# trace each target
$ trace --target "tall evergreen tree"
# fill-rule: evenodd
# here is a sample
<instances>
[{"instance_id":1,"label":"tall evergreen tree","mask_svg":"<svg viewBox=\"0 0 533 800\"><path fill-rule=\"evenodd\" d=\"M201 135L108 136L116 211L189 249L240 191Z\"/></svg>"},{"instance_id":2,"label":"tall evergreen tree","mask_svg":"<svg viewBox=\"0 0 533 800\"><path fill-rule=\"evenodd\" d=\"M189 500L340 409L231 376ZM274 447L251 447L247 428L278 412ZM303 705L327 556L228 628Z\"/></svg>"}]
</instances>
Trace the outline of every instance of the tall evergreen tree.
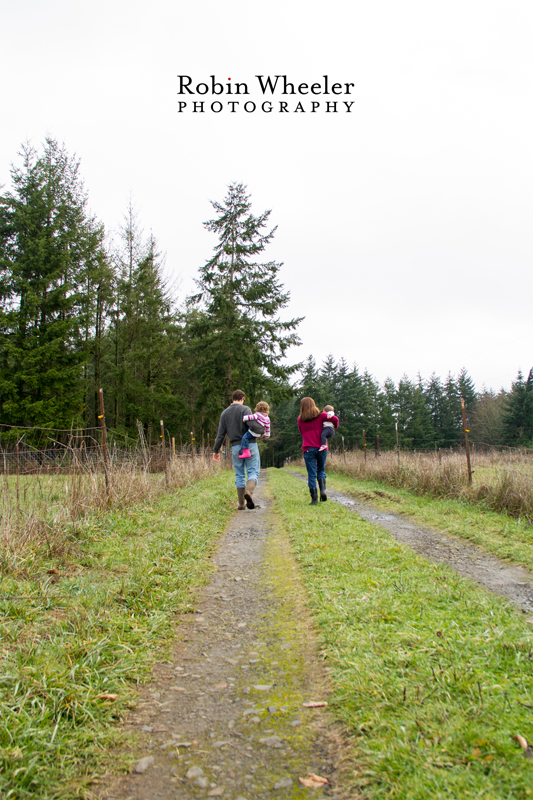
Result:
<instances>
[{"instance_id":1,"label":"tall evergreen tree","mask_svg":"<svg viewBox=\"0 0 533 800\"><path fill-rule=\"evenodd\" d=\"M332 354L329 354L325 361L324 361L320 370L320 381L322 392L321 391L322 396L320 400L320 408L323 404L335 402L338 390L338 372L336 363Z\"/></svg>"},{"instance_id":2,"label":"tall evergreen tree","mask_svg":"<svg viewBox=\"0 0 533 800\"><path fill-rule=\"evenodd\" d=\"M218 239L214 254L199 271L200 275L197 281L198 292L187 300L190 313L187 319L188 335L192 346L195 375L203 389L202 402L214 393L220 406L230 401L232 390L237 386L245 391L251 403L265 393L275 400L290 393L288 380L302 365L287 366L283 361L289 348L301 343L295 331L301 319L282 321L277 314L288 305L289 296L279 281L279 271L282 265L273 261L260 263L257 259L271 241L276 229L263 233L271 211L255 216L251 212L251 200L243 184L233 182L223 203L212 202L217 217L204 223L206 229L216 234Z\"/></svg>"},{"instance_id":3,"label":"tall evergreen tree","mask_svg":"<svg viewBox=\"0 0 533 800\"><path fill-rule=\"evenodd\" d=\"M41 154L28 145L22 148L22 166L12 168L13 191L0 197L0 223L2 230L0 268L5 307L2 322L2 357L0 387L2 420L14 424L66 427L74 420L81 424L86 392L83 368L88 356L87 344L89 327L94 323L94 293L87 292L87 287L93 285L104 260L102 247L103 229L87 211L87 197L79 172L79 161L67 153L65 147L48 137Z\"/></svg>"},{"instance_id":4,"label":"tall evergreen tree","mask_svg":"<svg viewBox=\"0 0 533 800\"><path fill-rule=\"evenodd\" d=\"M432 445L433 434L430 411L425 398L421 381L416 384L404 375L398 385L397 399L398 407L398 426L400 447L405 447L419 449L424 449Z\"/></svg>"},{"instance_id":5,"label":"tall evergreen tree","mask_svg":"<svg viewBox=\"0 0 533 800\"><path fill-rule=\"evenodd\" d=\"M520 370L516 380L514 381L506 399L503 422L505 443L511 445L529 445L533 440L533 367L529 373L528 377L525 381Z\"/></svg>"},{"instance_id":6,"label":"tall evergreen tree","mask_svg":"<svg viewBox=\"0 0 533 800\"><path fill-rule=\"evenodd\" d=\"M301 397L308 396L315 398L315 403L320 403L322 399L322 388L320 382L320 375L314 358L311 354L303 363L301 373L301 382L298 390Z\"/></svg>"},{"instance_id":7,"label":"tall evergreen tree","mask_svg":"<svg viewBox=\"0 0 533 800\"><path fill-rule=\"evenodd\" d=\"M440 378L433 372L424 390L430 415L433 432L432 438L434 447L442 447L447 445L443 431L446 417L448 412L445 392Z\"/></svg>"},{"instance_id":8,"label":"tall evergreen tree","mask_svg":"<svg viewBox=\"0 0 533 800\"><path fill-rule=\"evenodd\" d=\"M92 315L87 317L85 332L85 339L87 354L87 362L84 368L86 388L85 417L86 427L96 428L99 424L98 417L100 412L99 403L99 390L103 384L102 366L105 358L106 344L106 330L109 323L114 299L114 273L111 261L103 252L98 260L98 267L87 277L86 293L88 305L92 310Z\"/></svg>"},{"instance_id":9,"label":"tall evergreen tree","mask_svg":"<svg viewBox=\"0 0 533 800\"><path fill-rule=\"evenodd\" d=\"M474 383L472 379L469 375L465 367L460 370L457 380L457 385L460 397L464 399L465 403L465 407L467 414L475 407L477 400L477 395Z\"/></svg>"},{"instance_id":10,"label":"tall evergreen tree","mask_svg":"<svg viewBox=\"0 0 533 800\"><path fill-rule=\"evenodd\" d=\"M378 384L368 370L365 370L361 379L363 390L363 409L362 426L365 431L368 446L370 447L376 436L379 435L381 444L383 444L383 431L381 430L383 394Z\"/></svg>"},{"instance_id":11,"label":"tall evergreen tree","mask_svg":"<svg viewBox=\"0 0 533 800\"><path fill-rule=\"evenodd\" d=\"M460 399L460 392L456 381L450 372L444 385L445 397L444 413L441 422L441 431L444 447L454 447L462 443L463 439L463 434L462 411Z\"/></svg>"},{"instance_id":12,"label":"tall evergreen tree","mask_svg":"<svg viewBox=\"0 0 533 800\"><path fill-rule=\"evenodd\" d=\"M339 416L341 428L340 433L344 438L346 448L360 448L362 444L362 433L364 426L365 397L362 379L355 364L351 370L345 360L341 358L339 362L337 374L338 386L334 405L337 416Z\"/></svg>"},{"instance_id":13,"label":"tall evergreen tree","mask_svg":"<svg viewBox=\"0 0 533 800\"><path fill-rule=\"evenodd\" d=\"M163 273L163 262L153 235L144 238L130 201L120 233L121 244L115 255L116 272L112 318L105 337L105 368L104 383L110 418L114 426L135 434L137 419L147 428L157 426L161 417L175 425L183 409L183 399L177 396L178 346L181 332Z\"/></svg>"}]
</instances>

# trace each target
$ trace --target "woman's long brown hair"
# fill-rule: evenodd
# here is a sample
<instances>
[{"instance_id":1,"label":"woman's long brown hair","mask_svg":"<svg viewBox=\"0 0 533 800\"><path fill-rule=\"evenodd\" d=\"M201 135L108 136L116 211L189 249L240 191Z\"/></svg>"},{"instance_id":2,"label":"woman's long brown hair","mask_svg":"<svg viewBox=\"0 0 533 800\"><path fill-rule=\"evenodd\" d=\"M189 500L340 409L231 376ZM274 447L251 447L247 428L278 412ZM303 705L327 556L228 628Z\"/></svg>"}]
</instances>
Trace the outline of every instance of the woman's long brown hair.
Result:
<instances>
[{"instance_id":1,"label":"woman's long brown hair","mask_svg":"<svg viewBox=\"0 0 533 800\"><path fill-rule=\"evenodd\" d=\"M314 419L322 413L317 407L313 398L309 397L305 397L301 399L299 419L303 422L306 421L310 421Z\"/></svg>"}]
</instances>

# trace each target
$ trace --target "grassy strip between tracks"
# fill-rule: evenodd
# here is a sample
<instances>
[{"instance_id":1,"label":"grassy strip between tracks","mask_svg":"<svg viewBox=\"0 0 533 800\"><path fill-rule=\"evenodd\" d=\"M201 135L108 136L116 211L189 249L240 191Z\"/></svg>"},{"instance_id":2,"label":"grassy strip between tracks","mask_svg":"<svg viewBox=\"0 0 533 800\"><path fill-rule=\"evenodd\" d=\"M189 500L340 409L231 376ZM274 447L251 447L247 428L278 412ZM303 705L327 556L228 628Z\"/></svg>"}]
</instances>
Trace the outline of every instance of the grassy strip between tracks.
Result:
<instances>
[{"instance_id":1,"label":"grassy strip between tracks","mask_svg":"<svg viewBox=\"0 0 533 800\"><path fill-rule=\"evenodd\" d=\"M346 727L353 747L353 763L347 775L353 798L454 798L515 799L533 797L533 760L526 757L514 735L533 741L533 631L525 619L505 602L470 583L445 566L428 563L408 548L397 543L387 532L359 518L356 514L332 502L310 506L307 486L281 470L269 470L270 484L276 499L276 509L290 537L309 596L309 604L317 624L322 653L330 670L333 689L329 706Z\"/></svg>"},{"instance_id":2,"label":"grassy strip between tracks","mask_svg":"<svg viewBox=\"0 0 533 800\"><path fill-rule=\"evenodd\" d=\"M144 503L110 514L84 529L69 563L41 563L32 578L4 577L0 591L0 796L5 800L88 797L91 782L108 765L109 751L124 740L116 721L135 700L135 685L148 679L154 661L162 656L175 635L176 615L191 609L191 588L202 583L210 571L209 557L234 508L231 473L226 471L175 493L161 495L150 504ZM115 768L120 757L115 750Z\"/></svg>"},{"instance_id":3,"label":"grassy strip between tracks","mask_svg":"<svg viewBox=\"0 0 533 800\"><path fill-rule=\"evenodd\" d=\"M519 564L533 571L533 526L526 519L518 520L501 513L485 510L480 506L475 506L457 499L433 498L427 495L415 495L406 490L373 481L357 481L350 477L335 474L328 477L328 486L350 494L362 501L384 510L404 515L421 524L458 536L484 548L489 552L499 557ZM296 467L292 470L305 476L305 469Z\"/></svg>"}]
</instances>

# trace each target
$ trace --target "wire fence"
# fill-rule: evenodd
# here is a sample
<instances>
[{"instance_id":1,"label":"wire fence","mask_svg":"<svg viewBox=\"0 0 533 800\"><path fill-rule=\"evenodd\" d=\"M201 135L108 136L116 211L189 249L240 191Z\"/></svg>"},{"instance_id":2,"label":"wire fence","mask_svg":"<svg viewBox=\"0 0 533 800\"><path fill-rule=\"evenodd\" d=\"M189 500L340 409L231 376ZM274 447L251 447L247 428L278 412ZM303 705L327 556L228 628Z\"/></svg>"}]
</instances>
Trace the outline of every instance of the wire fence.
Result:
<instances>
[{"instance_id":1,"label":"wire fence","mask_svg":"<svg viewBox=\"0 0 533 800\"><path fill-rule=\"evenodd\" d=\"M207 458L213 453L209 446L197 446L192 436L190 444L176 446L175 440L162 425L158 443L153 444L146 435L143 425L138 422L138 439L111 429L106 429L106 440L104 445L102 428L82 428L58 429L39 427L17 427L0 424L0 470L5 474L67 474L80 468L90 471L104 470L106 466L128 466L151 472L163 472L174 459ZM223 448L222 455L227 458L227 448Z\"/></svg>"}]
</instances>

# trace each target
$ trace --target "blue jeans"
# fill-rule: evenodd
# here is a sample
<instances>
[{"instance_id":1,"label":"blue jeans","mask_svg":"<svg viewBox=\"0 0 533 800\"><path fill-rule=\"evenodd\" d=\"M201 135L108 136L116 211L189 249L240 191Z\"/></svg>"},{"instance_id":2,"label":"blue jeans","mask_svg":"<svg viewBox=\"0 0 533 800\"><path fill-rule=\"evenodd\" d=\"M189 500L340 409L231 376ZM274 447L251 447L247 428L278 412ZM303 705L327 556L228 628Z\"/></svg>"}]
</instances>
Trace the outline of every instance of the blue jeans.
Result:
<instances>
[{"instance_id":1,"label":"blue jeans","mask_svg":"<svg viewBox=\"0 0 533 800\"><path fill-rule=\"evenodd\" d=\"M239 459L238 455L241 451L241 444L232 445L232 459L235 472L235 484L237 488L245 488L247 480L253 479L257 485L260 469L260 456L258 447L255 442L250 442L249 446L251 458Z\"/></svg>"},{"instance_id":2,"label":"blue jeans","mask_svg":"<svg viewBox=\"0 0 533 800\"><path fill-rule=\"evenodd\" d=\"M312 447L304 452L304 459L308 475L308 485L310 489L316 489L316 480L326 479L325 465L327 456L327 450L320 452L317 447Z\"/></svg>"}]
</instances>

